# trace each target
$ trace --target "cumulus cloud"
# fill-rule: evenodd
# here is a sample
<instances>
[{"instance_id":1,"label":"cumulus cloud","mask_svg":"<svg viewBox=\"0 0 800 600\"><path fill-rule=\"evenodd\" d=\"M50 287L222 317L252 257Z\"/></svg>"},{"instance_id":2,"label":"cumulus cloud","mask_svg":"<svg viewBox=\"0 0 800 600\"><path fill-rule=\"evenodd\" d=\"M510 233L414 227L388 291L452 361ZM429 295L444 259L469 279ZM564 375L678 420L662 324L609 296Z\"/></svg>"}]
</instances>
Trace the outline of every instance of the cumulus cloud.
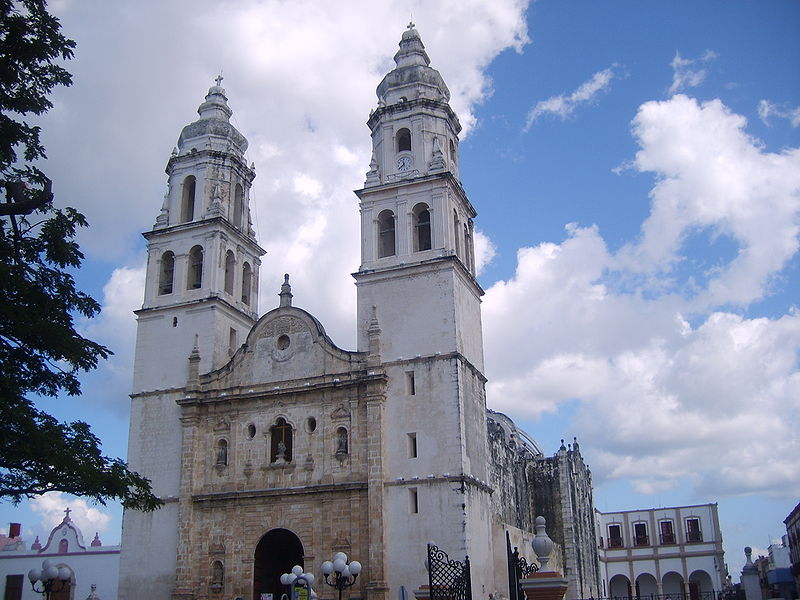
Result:
<instances>
[{"instance_id":1,"label":"cumulus cloud","mask_svg":"<svg viewBox=\"0 0 800 600\"><path fill-rule=\"evenodd\" d=\"M89 506L85 500L67 495L61 492L48 492L29 501L30 510L41 516L40 522L41 530L48 532L61 523L65 516L65 509L70 508L70 518L82 532L84 536L84 541L88 546L95 533L104 533L111 520L111 516L94 507ZM46 540L41 539L43 546Z\"/></svg>"},{"instance_id":2,"label":"cumulus cloud","mask_svg":"<svg viewBox=\"0 0 800 600\"><path fill-rule=\"evenodd\" d=\"M434 67L440 71L452 90L451 104L464 126L463 139L475 122L473 107L492 92L485 68L498 53L509 48L519 51L528 41L525 16L526 0L448 2L445 10L439 3L413 2L409 5L360 1L335 5L324 2L245 1L233 6L212 1L142 2L124 12L97 0L55 5L66 31L78 41L77 58L68 65L74 75L75 85L56 94L56 106L42 125L49 157L47 172L57 184L57 198L85 212L92 226L81 234L80 243L90 257L134 265L133 255L141 250L140 232L151 228L165 192L164 167L182 127L196 118L195 113L215 75L222 69L234 123L250 141L247 159L256 163L257 174L250 200L258 240L267 251L261 271L261 311L275 307L283 273L290 272L296 304L320 316L336 343L349 348L355 344L355 288L349 274L359 267L359 218L353 189L362 187L370 158L370 137L365 122L376 103L375 89L382 76L394 66L392 59L411 10ZM142 30L148 31L148 44L139 43ZM74 164L93 165L90 169L75 169Z\"/></svg>"},{"instance_id":3,"label":"cumulus cloud","mask_svg":"<svg viewBox=\"0 0 800 600\"><path fill-rule=\"evenodd\" d=\"M772 117L788 119L792 127L797 127L800 123L800 107L792 107L785 103L779 105L763 98L758 105L758 113L760 118L765 125L770 125L769 120Z\"/></svg>"},{"instance_id":4,"label":"cumulus cloud","mask_svg":"<svg viewBox=\"0 0 800 600\"><path fill-rule=\"evenodd\" d=\"M786 149L779 153L765 152L759 142L745 132L746 120L717 100L702 103L683 95L677 95L667 101L644 103L633 121L633 131L640 144L635 160L637 170L655 173L656 183L651 192L651 212L642 226L641 238L623 249L617 258L619 269L659 276L659 284L672 284L683 261L681 249L691 235L704 230L714 236L727 238L737 247L735 255L708 275L708 284L696 291L695 308L699 310L728 303L743 306L760 299L770 291L770 280L798 250L800 226L797 216L800 209L800 149ZM675 291L674 286L666 285L665 292Z\"/></svg>"},{"instance_id":5,"label":"cumulus cloud","mask_svg":"<svg viewBox=\"0 0 800 600\"><path fill-rule=\"evenodd\" d=\"M699 495L758 493L797 496L800 490L798 423L800 419L800 314L795 308L772 318L746 315L746 307L770 294L774 279L797 253L800 222L800 149L771 153L745 132L746 121L717 100L705 103L678 94L667 101L643 103L633 122L633 133L640 148L629 168L654 175L650 212L637 239L612 254L596 227L567 226L565 241L519 249L515 275L488 288L484 303L488 401L491 407L535 420L577 399L573 426L580 430L584 447L593 447L592 466L597 480L629 479L638 493L657 493L689 480ZM699 229L711 232L707 244L722 235L731 241L732 250L719 256L720 264L702 274L681 255L686 243Z\"/></svg>"},{"instance_id":6,"label":"cumulus cloud","mask_svg":"<svg viewBox=\"0 0 800 600\"><path fill-rule=\"evenodd\" d=\"M712 50L706 50L700 57L693 59L684 59L677 51L670 65L673 71L673 78L672 83L669 89L669 94L673 94L680 91L699 86L705 79L707 75L706 67L718 56Z\"/></svg>"},{"instance_id":7,"label":"cumulus cloud","mask_svg":"<svg viewBox=\"0 0 800 600\"><path fill-rule=\"evenodd\" d=\"M537 102L528 113L524 131L528 131L538 118L546 114L552 114L563 120L571 116L581 106L593 102L599 94L608 90L612 81L616 75L615 70L618 65L615 64L608 68L593 74L589 80L583 83L571 94L562 94Z\"/></svg>"},{"instance_id":8,"label":"cumulus cloud","mask_svg":"<svg viewBox=\"0 0 800 600\"><path fill-rule=\"evenodd\" d=\"M490 264L496 255L496 246L489 237L479 230L475 230L474 237L475 271L479 275L482 273L486 266Z\"/></svg>"}]
</instances>

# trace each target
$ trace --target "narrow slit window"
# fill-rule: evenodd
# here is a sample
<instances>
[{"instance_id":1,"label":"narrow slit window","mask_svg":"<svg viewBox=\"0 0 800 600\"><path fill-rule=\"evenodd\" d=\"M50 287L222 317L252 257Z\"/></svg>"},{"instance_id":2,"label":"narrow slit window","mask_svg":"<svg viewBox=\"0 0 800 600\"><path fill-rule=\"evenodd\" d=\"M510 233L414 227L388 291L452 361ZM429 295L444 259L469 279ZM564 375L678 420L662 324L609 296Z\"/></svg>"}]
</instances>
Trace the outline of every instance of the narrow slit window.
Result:
<instances>
[{"instance_id":1,"label":"narrow slit window","mask_svg":"<svg viewBox=\"0 0 800 600\"><path fill-rule=\"evenodd\" d=\"M418 492L417 488L409 488L409 512L412 514L419 514Z\"/></svg>"},{"instance_id":2,"label":"narrow slit window","mask_svg":"<svg viewBox=\"0 0 800 600\"><path fill-rule=\"evenodd\" d=\"M408 458L418 458L417 434L415 433L407 433L407 442Z\"/></svg>"},{"instance_id":3,"label":"narrow slit window","mask_svg":"<svg viewBox=\"0 0 800 600\"><path fill-rule=\"evenodd\" d=\"M416 389L415 378L415 374L412 370L406 373L406 391L407 395L415 395Z\"/></svg>"}]
</instances>

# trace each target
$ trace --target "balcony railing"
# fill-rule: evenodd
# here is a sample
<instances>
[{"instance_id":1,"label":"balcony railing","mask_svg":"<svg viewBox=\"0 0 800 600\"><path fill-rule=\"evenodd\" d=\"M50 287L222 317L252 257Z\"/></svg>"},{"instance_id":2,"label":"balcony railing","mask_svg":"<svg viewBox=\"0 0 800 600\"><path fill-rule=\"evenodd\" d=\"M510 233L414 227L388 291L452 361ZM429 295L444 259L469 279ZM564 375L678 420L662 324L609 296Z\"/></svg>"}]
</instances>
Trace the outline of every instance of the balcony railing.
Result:
<instances>
[{"instance_id":1,"label":"balcony railing","mask_svg":"<svg viewBox=\"0 0 800 600\"><path fill-rule=\"evenodd\" d=\"M634 545L637 546L645 546L649 545L649 537L645 535L643 536L635 536L634 539Z\"/></svg>"},{"instance_id":2,"label":"balcony railing","mask_svg":"<svg viewBox=\"0 0 800 600\"><path fill-rule=\"evenodd\" d=\"M622 548L623 546L623 542L622 538L609 538L608 543L608 547L611 548Z\"/></svg>"},{"instance_id":3,"label":"balcony railing","mask_svg":"<svg viewBox=\"0 0 800 600\"><path fill-rule=\"evenodd\" d=\"M698 531L686 531L686 538L687 542L693 543L698 542L703 542L702 532Z\"/></svg>"},{"instance_id":4,"label":"balcony railing","mask_svg":"<svg viewBox=\"0 0 800 600\"><path fill-rule=\"evenodd\" d=\"M665 533L660 535L660 545L671 545L676 544L676 541L674 533Z\"/></svg>"}]
</instances>

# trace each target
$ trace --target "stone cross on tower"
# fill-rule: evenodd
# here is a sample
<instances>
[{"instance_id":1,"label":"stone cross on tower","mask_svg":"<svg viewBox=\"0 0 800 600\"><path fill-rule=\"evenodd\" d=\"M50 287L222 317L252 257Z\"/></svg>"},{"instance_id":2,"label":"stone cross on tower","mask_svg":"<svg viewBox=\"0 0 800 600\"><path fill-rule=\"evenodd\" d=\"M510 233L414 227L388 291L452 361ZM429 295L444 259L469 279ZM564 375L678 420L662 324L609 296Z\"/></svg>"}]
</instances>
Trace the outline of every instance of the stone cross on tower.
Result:
<instances>
[{"instance_id":1,"label":"stone cross on tower","mask_svg":"<svg viewBox=\"0 0 800 600\"><path fill-rule=\"evenodd\" d=\"M71 520L69 515L70 515L71 510L68 506L65 510L65 516L64 521L69 521Z\"/></svg>"},{"instance_id":2,"label":"stone cross on tower","mask_svg":"<svg viewBox=\"0 0 800 600\"><path fill-rule=\"evenodd\" d=\"M220 73L215 79L216 86L219 87L221 86L221 82L223 81L223 77Z\"/></svg>"}]
</instances>

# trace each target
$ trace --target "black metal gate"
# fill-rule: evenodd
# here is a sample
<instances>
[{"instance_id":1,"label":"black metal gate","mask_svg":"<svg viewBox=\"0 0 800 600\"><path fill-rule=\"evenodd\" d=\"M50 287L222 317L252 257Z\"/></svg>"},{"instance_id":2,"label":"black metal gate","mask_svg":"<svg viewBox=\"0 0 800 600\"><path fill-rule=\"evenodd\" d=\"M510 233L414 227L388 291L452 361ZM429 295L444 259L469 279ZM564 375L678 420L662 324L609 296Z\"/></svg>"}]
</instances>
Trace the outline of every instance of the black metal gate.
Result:
<instances>
[{"instance_id":1,"label":"black metal gate","mask_svg":"<svg viewBox=\"0 0 800 600\"><path fill-rule=\"evenodd\" d=\"M509 596L510 600L525 600L525 595L520 585L520 579L526 578L534 572L538 571L538 566L534 563L529 565L524 557L521 557L517 547L512 548L508 531L506 532L508 568Z\"/></svg>"},{"instance_id":2,"label":"black metal gate","mask_svg":"<svg viewBox=\"0 0 800 600\"><path fill-rule=\"evenodd\" d=\"M465 561L450 560L447 554L431 543L427 545L430 600L472 600L469 556L465 556Z\"/></svg>"}]
</instances>

